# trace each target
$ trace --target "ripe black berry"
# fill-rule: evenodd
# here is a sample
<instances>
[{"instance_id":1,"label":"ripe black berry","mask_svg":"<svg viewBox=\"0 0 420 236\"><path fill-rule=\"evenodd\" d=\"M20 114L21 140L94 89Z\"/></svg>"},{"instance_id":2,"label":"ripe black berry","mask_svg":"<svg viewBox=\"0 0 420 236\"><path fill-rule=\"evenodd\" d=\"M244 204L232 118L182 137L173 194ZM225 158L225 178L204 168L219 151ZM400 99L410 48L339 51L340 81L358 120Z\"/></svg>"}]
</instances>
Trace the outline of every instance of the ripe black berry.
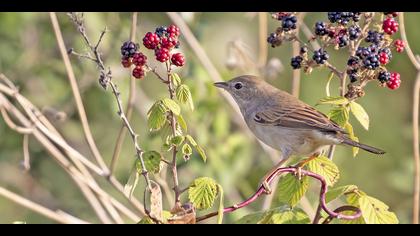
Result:
<instances>
[{"instance_id":1,"label":"ripe black berry","mask_svg":"<svg viewBox=\"0 0 420 236\"><path fill-rule=\"evenodd\" d=\"M357 65L358 65L359 61L360 61L359 57L357 57L351 56L348 61L347 64L348 66L352 66L353 67Z\"/></svg>"},{"instance_id":2,"label":"ripe black berry","mask_svg":"<svg viewBox=\"0 0 420 236\"><path fill-rule=\"evenodd\" d=\"M353 25L349 27L348 31L349 35L349 39L351 40L355 40L359 38L361 34L361 29L360 27L356 25Z\"/></svg>"},{"instance_id":3,"label":"ripe black berry","mask_svg":"<svg viewBox=\"0 0 420 236\"><path fill-rule=\"evenodd\" d=\"M282 27L283 31L287 32L288 31L293 30L291 29L296 29L296 26L297 20L296 16L286 16L288 17L284 17L282 21Z\"/></svg>"},{"instance_id":4,"label":"ripe black berry","mask_svg":"<svg viewBox=\"0 0 420 236\"><path fill-rule=\"evenodd\" d=\"M341 35L343 36L339 36L338 39L338 44L340 48L344 47L348 45L349 45L349 40L347 35Z\"/></svg>"},{"instance_id":5,"label":"ripe black berry","mask_svg":"<svg viewBox=\"0 0 420 236\"><path fill-rule=\"evenodd\" d=\"M273 48L280 45L281 43L282 42L278 39L278 35L275 33L271 33L267 39L267 41Z\"/></svg>"},{"instance_id":6,"label":"ripe black berry","mask_svg":"<svg viewBox=\"0 0 420 236\"><path fill-rule=\"evenodd\" d=\"M121 47L121 53L123 57L132 57L136 52L138 48L138 47L135 43L130 41L125 41Z\"/></svg>"},{"instance_id":7,"label":"ripe black berry","mask_svg":"<svg viewBox=\"0 0 420 236\"><path fill-rule=\"evenodd\" d=\"M368 33L367 37L365 39L366 42L374 43L375 44L379 44L383 41L384 37L383 33L378 33L380 32L376 31L369 30Z\"/></svg>"},{"instance_id":8,"label":"ripe black berry","mask_svg":"<svg viewBox=\"0 0 420 236\"><path fill-rule=\"evenodd\" d=\"M352 18L354 22L356 22L360 21L360 18L361 12L352 12L353 14Z\"/></svg>"},{"instance_id":9,"label":"ripe black berry","mask_svg":"<svg viewBox=\"0 0 420 236\"><path fill-rule=\"evenodd\" d=\"M375 68L379 67L379 58L377 54L370 54L370 55L366 57L363 61L363 64L365 68L372 70L377 69Z\"/></svg>"},{"instance_id":10,"label":"ripe black berry","mask_svg":"<svg viewBox=\"0 0 420 236\"><path fill-rule=\"evenodd\" d=\"M380 71L378 75L378 79L381 83L385 83L389 81L391 76L391 74L389 72L385 71L381 71L381 73Z\"/></svg>"},{"instance_id":11,"label":"ripe black berry","mask_svg":"<svg viewBox=\"0 0 420 236\"><path fill-rule=\"evenodd\" d=\"M293 69L297 69L301 68L301 64L303 60L304 59L300 56L295 56L297 57L292 57L291 60L291 65Z\"/></svg>"},{"instance_id":12,"label":"ripe black berry","mask_svg":"<svg viewBox=\"0 0 420 236\"><path fill-rule=\"evenodd\" d=\"M317 22L316 21L315 28L315 34L321 36L328 34L328 32L327 27L325 22L319 22L321 21Z\"/></svg>"},{"instance_id":13,"label":"ripe black berry","mask_svg":"<svg viewBox=\"0 0 420 236\"><path fill-rule=\"evenodd\" d=\"M326 50L322 49L322 48L314 52L313 59L314 60L315 60L317 64L325 64L325 63L329 58L329 56Z\"/></svg>"},{"instance_id":14,"label":"ripe black berry","mask_svg":"<svg viewBox=\"0 0 420 236\"><path fill-rule=\"evenodd\" d=\"M166 36L167 32L167 27L161 26L157 28L156 27L155 33L160 37Z\"/></svg>"},{"instance_id":15,"label":"ripe black berry","mask_svg":"<svg viewBox=\"0 0 420 236\"><path fill-rule=\"evenodd\" d=\"M300 48L300 54L303 55L308 52L308 48L305 46L304 46Z\"/></svg>"}]
</instances>

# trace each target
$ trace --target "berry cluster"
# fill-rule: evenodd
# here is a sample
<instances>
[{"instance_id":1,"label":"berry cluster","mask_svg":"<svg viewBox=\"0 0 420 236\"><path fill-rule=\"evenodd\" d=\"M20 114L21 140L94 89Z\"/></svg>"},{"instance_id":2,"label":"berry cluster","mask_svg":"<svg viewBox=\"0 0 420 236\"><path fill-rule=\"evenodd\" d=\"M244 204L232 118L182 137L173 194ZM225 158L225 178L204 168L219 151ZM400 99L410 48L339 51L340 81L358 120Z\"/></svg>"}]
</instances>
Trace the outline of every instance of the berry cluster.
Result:
<instances>
[{"instance_id":1,"label":"berry cluster","mask_svg":"<svg viewBox=\"0 0 420 236\"><path fill-rule=\"evenodd\" d=\"M122 64L124 68L128 68L132 66L132 65L136 65L132 72L133 77L137 78L138 79L142 78L145 76L145 72L144 67L146 65L147 61L147 57L142 53L138 51L139 47L138 45L133 42L129 41L126 41L121 47L121 52L122 56L121 63Z\"/></svg>"},{"instance_id":2,"label":"berry cluster","mask_svg":"<svg viewBox=\"0 0 420 236\"><path fill-rule=\"evenodd\" d=\"M352 20L357 23L360 19L360 12L328 12L328 18L331 23L337 23L342 25L346 25Z\"/></svg>"},{"instance_id":3,"label":"berry cluster","mask_svg":"<svg viewBox=\"0 0 420 236\"><path fill-rule=\"evenodd\" d=\"M147 32L143 38L143 44L147 49L154 50L156 60L163 63L169 61L170 65L174 65L180 67L185 66L185 59L182 53L170 53L175 48L179 48L179 42L178 37L180 36L180 32L179 28L174 25L171 25L167 27L163 26L156 28L155 32ZM127 40L121 47L121 52L122 56L121 63L124 68L128 68L133 65L135 66L132 72L132 76L139 79L145 77L145 72L147 61L147 57L143 53L139 52L139 45Z\"/></svg>"},{"instance_id":4,"label":"berry cluster","mask_svg":"<svg viewBox=\"0 0 420 236\"><path fill-rule=\"evenodd\" d=\"M267 42L273 47L280 46L283 40L286 39L286 41L288 36L292 36L292 38L296 30L297 26L297 18L293 12L277 12L272 14L272 18L273 18L281 22L281 26L277 28L276 32L271 33L267 39Z\"/></svg>"},{"instance_id":5,"label":"berry cluster","mask_svg":"<svg viewBox=\"0 0 420 236\"><path fill-rule=\"evenodd\" d=\"M155 56L158 61L163 63L169 61L174 65L180 67L185 65L185 60L184 56L180 53L171 54L172 49L179 48L180 44L178 38L180 36L180 32L179 28L174 25L171 25L167 27L162 26L155 29L155 32L149 32L144 36L143 41L143 45L148 49L154 50Z\"/></svg>"}]
</instances>

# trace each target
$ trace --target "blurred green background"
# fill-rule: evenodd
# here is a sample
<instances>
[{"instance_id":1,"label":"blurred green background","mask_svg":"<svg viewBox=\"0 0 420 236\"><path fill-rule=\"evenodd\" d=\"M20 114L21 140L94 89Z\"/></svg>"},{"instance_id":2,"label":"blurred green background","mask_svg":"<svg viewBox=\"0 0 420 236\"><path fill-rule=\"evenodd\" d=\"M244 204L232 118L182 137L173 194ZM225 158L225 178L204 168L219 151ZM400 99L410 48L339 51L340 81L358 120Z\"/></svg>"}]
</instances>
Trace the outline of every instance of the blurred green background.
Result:
<instances>
[{"instance_id":1,"label":"blurred green background","mask_svg":"<svg viewBox=\"0 0 420 236\"><path fill-rule=\"evenodd\" d=\"M413 170L412 157L411 102L415 71L405 53L395 54L388 68L401 74L402 86L394 91L370 83L366 89L367 95L358 101L368 111L371 121L370 130L366 131L351 117L355 131L362 142L385 149L388 153L381 158L362 151L356 158L352 157L350 148L337 147L334 160L342 172L338 185L354 184L364 191L388 204L403 224L411 221ZM208 74L181 34L181 50L186 55L187 65L178 72L191 88L196 106L195 112L185 111L185 117L193 135L206 150L209 158L206 164L195 153L189 162L179 161L179 173L181 186L186 187L197 176L211 176L225 188L225 205L236 203L249 195L255 190L260 179L273 165L271 160L254 138L247 136L232 120L233 110L213 86ZM0 72L6 75L19 85L21 92L41 109L63 111L66 115L65 119L52 121L72 146L86 155L91 155L86 145L66 74L47 13L0 13ZM50 157L34 139L30 139L31 163L32 167L29 173L22 172L19 165L22 160L22 136L10 130L0 118L0 185L51 208L60 208L89 221L98 222L92 210L74 183ZM225 63L237 60L230 52L237 50L247 53L252 61L258 61L258 15L254 13L181 13L200 43L225 80L244 73L255 73L251 70L228 69ZM109 164L120 125L116 106L111 93L102 89L97 82L98 76L97 68L91 62L71 57L92 130L98 146L105 159ZM105 25L110 31L106 34L101 47L105 63L111 67L115 81L121 89L124 102L127 97L130 72L120 66L120 45L128 39L131 22L131 13L85 13L86 25L91 39L95 42ZM167 89L150 73L144 80L138 81L136 107L133 119L134 128L140 135L140 144L145 150L160 149L161 137L148 132L145 114L152 101L167 96ZM289 64L292 50L290 43L286 43L275 49L268 46L268 59L279 58L266 69L276 73L267 81L282 89L290 92L292 73ZM325 95L325 85L329 73L325 68L308 75L302 75L300 99L312 105ZM51 221L0 197L0 223L23 221L30 223L50 223ZM67 47L82 53L87 49L72 23L64 13L59 13L59 19ZM165 13L139 13L137 41L148 31L154 30L158 26L171 24L170 20ZM121 182L126 183L135 158L130 138L126 139L116 175ZM415 54L420 51L420 32L417 24L420 20L420 13L406 13L406 24L408 39ZM226 216L226 222L232 222L246 214L261 209L261 199L247 208ZM346 62L346 50L338 51L330 50L332 63L342 70ZM326 13L308 13L303 21L311 28L317 20L327 20ZM311 203L315 207L318 186L314 181L307 195ZM279 24L267 14L269 32L274 31ZM335 78L331 85L333 95L338 95L338 84ZM150 62L155 63L152 55L147 51ZM326 113L329 107L319 107ZM234 40L235 49L229 48ZM142 196L139 189L135 196Z\"/></svg>"}]
</instances>

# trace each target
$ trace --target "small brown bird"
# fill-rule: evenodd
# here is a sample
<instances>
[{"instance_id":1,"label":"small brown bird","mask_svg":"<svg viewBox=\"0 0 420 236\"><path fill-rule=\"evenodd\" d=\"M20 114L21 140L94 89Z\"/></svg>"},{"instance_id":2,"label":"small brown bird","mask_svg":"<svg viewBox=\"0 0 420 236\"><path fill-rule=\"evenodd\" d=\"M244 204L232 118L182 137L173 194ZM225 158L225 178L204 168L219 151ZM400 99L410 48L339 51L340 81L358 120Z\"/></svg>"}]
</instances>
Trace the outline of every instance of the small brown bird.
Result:
<instances>
[{"instance_id":1,"label":"small brown bird","mask_svg":"<svg viewBox=\"0 0 420 236\"><path fill-rule=\"evenodd\" d=\"M264 143L281 152L282 156L280 163L276 167L276 168L283 164L291 155L312 157L318 155L323 148L330 145L342 144L360 148L369 152L376 154L385 154L383 150L353 141L347 136L347 132L334 122L329 120L327 116L288 93L280 90L260 79L255 76L247 75L243 75L226 82L221 82L215 83L215 86L222 88L229 92L237 103L246 122L251 131Z\"/></svg>"}]
</instances>

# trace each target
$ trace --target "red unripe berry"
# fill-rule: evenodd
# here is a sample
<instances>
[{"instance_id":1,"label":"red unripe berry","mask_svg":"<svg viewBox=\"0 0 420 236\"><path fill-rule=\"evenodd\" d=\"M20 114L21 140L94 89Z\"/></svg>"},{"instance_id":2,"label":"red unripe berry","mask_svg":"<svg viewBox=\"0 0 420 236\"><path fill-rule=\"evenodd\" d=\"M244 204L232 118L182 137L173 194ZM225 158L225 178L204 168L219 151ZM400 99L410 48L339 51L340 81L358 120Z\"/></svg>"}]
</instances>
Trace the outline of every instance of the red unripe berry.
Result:
<instances>
[{"instance_id":1,"label":"red unripe berry","mask_svg":"<svg viewBox=\"0 0 420 236\"><path fill-rule=\"evenodd\" d=\"M155 49L158 45L160 41L160 39L158 35L156 33L148 32L146 34L143 39L143 44L146 48L151 49Z\"/></svg>"},{"instance_id":2,"label":"red unripe berry","mask_svg":"<svg viewBox=\"0 0 420 236\"><path fill-rule=\"evenodd\" d=\"M177 37L169 36L171 37L166 37L161 39L161 46L168 49L171 49L177 45L178 41L176 38Z\"/></svg>"},{"instance_id":3,"label":"red unripe berry","mask_svg":"<svg viewBox=\"0 0 420 236\"><path fill-rule=\"evenodd\" d=\"M382 65L386 65L389 61L389 57L387 53L383 52L379 54L379 61Z\"/></svg>"},{"instance_id":4,"label":"red unripe berry","mask_svg":"<svg viewBox=\"0 0 420 236\"><path fill-rule=\"evenodd\" d=\"M394 90L400 87L401 82L400 75L399 73L393 72L392 71L390 79L387 83L387 87L392 90Z\"/></svg>"},{"instance_id":5,"label":"red unripe berry","mask_svg":"<svg viewBox=\"0 0 420 236\"><path fill-rule=\"evenodd\" d=\"M396 47L396 51L400 53L400 52L404 51L405 44L404 41L403 41L400 39L396 40L395 39L394 46Z\"/></svg>"},{"instance_id":6,"label":"red unripe berry","mask_svg":"<svg viewBox=\"0 0 420 236\"><path fill-rule=\"evenodd\" d=\"M145 72L142 66L137 66L133 69L132 73L133 77L137 78L135 79L140 79L144 77L145 73Z\"/></svg>"},{"instance_id":7,"label":"red unripe berry","mask_svg":"<svg viewBox=\"0 0 420 236\"><path fill-rule=\"evenodd\" d=\"M382 27L385 33L391 35L397 32L398 30L399 25L398 22L396 22L394 18L387 18L387 19L383 21L383 23Z\"/></svg>"},{"instance_id":8,"label":"red unripe berry","mask_svg":"<svg viewBox=\"0 0 420 236\"><path fill-rule=\"evenodd\" d=\"M121 61L121 65L122 64L124 68L128 68L132 65L132 61L130 57L122 57Z\"/></svg>"},{"instance_id":9,"label":"red unripe berry","mask_svg":"<svg viewBox=\"0 0 420 236\"><path fill-rule=\"evenodd\" d=\"M147 58L143 53L139 52L134 54L132 59L132 63L137 66L142 66L146 64L147 60Z\"/></svg>"},{"instance_id":10,"label":"red unripe berry","mask_svg":"<svg viewBox=\"0 0 420 236\"><path fill-rule=\"evenodd\" d=\"M180 35L180 31L178 27L174 25L170 25L167 29L167 31L170 35L174 34L172 35L178 36Z\"/></svg>"},{"instance_id":11,"label":"red unripe berry","mask_svg":"<svg viewBox=\"0 0 420 236\"><path fill-rule=\"evenodd\" d=\"M184 64L185 66L185 60L184 56L180 53L176 53L172 55L171 62L175 65L179 67L183 66Z\"/></svg>"},{"instance_id":12,"label":"red unripe berry","mask_svg":"<svg viewBox=\"0 0 420 236\"><path fill-rule=\"evenodd\" d=\"M165 61L169 60L170 56L169 49L163 47L159 49L156 49L155 52L156 60L157 60L161 62L167 62Z\"/></svg>"}]
</instances>

